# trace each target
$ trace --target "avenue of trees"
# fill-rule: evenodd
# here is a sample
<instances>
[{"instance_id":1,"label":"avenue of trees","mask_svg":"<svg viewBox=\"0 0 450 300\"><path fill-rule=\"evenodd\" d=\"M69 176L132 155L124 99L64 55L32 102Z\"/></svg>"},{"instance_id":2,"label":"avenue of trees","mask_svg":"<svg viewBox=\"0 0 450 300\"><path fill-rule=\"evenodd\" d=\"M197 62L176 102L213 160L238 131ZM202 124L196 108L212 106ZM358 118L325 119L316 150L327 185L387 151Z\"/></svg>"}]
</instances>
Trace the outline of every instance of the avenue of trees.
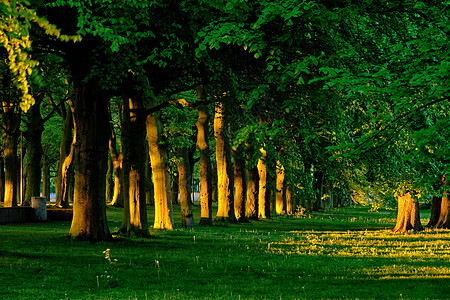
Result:
<instances>
[{"instance_id":1,"label":"avenue of trees","mask_svg":"<svg viewBox=\"0 0 450 300\"><path fill-rule=\"evenodd\" d=\"M370 1L280 0L144 1L0 0L1 54L0 70L1 120L0 200L6 206L16 206L23 196L23 205L28 205L32 196L49 196L50 176L55 173L56 204L66 208L73 200L73 219L69 234L73 239L106 240L111 238L106 217L106 203L125 207L120 232L148 236L147 204L155 205L154 229L174 229L172 191L178 192L184 227L214 222L246 222L282 214L293 214L301 207L310 211L343 204L349 201L368 202L375 206L390 205L398 200L399 214L395 231L422 230L417 202L432 201L432 214L429 227L450 228L449 203L446 190L450 156L448 111L450 107L449 90L450 65L448 1ZM201 220L194 220L192 214L192 178L195 171L200 175ZM24 190L20 188L20 155L24 158ZM217 215L212 216L212 201L218 201Z\"/></svg>"}]
</instances>

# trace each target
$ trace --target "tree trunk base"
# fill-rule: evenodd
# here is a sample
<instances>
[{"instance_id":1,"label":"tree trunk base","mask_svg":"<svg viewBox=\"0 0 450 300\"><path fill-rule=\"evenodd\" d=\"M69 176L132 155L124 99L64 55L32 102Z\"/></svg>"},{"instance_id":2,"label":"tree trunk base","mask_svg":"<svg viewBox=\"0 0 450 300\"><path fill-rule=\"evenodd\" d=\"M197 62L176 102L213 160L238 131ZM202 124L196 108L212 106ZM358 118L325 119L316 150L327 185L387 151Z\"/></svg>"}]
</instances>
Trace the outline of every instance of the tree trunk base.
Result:
<instances>
[{"instance_id":1,"label":"tree trunk base","mask_svg":"<svg viewBox=\"0 0 450 300\"><path fill-rule=\"evenodd\" d=\"M236 219L231 217L222 217L216 216L214 220L217 222L226 223L236 223Z\"/></svg>"},{"instance_id":2,"label":"tree trunk base","mask_svg":"<svg viewBox=\"0 0 450 300\"><path fill-rule=\"evenodd\" d=\"M212 224L212 219L210 218L201 218L199 222L199 225L207 226L211 226Z\"/></svg>"},{"instance_id":3,"label":"tree trunk base","mask_svg":"<svg viewBox=\"0 0 450 300\"><path fill-rule=\"evenodd\" d=\"M182 226L185 228L194 228L195 226L193 215L189 215L191 216L186 216L182 217Z\"/></svg>"}]
</instances>

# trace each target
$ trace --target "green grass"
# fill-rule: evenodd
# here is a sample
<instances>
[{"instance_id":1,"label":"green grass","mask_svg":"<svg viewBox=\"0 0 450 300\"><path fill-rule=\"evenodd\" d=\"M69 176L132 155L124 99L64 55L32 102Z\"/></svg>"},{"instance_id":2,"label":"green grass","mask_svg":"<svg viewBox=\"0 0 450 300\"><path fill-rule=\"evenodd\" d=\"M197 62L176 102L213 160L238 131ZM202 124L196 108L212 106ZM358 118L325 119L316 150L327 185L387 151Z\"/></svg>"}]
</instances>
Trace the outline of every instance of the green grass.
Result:
<instances>
[{"instance_id":1,"label":"green grass","mask_svg":"<svg viewBox=\"0 0 450 300\"><path fill-rule=\"evenodd\" d=\"M0 299L305 299L318 298L403 299L448 298L448 286L450 282L450 232L443 230L428 230L422 233L394 234L390 231L395 223L395 211L368 212L367 208L351 207L322 212L301 218L283 217L243 224L236 224L169 231L151 231L152 237L147 239L117 237L114 242L97 243L70 241L65 238L70 226L70 222L50 222L42 224L0 225ZM120 226L121 209L109 208L108 213L111 231ZM175 207L176 223L180 224L179 207ZM195 206L195 218L199 221L199 207ZM425 224L428 216L422 212ZM152 209L148 219L153 220Z\"/></svg>"}]
</instances>

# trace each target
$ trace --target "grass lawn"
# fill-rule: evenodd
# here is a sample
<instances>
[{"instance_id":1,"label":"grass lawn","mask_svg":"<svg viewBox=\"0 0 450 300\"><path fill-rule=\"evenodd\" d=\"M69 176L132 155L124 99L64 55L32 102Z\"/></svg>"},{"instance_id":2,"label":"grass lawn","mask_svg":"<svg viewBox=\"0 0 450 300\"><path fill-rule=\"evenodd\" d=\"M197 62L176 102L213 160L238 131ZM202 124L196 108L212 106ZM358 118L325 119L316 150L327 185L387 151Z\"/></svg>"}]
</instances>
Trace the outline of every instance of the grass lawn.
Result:
<instances>
[{"instance_id":1,"label":"grass lawn","mask_svg":"<svg viewBox=\"0 0 450 300\"><path fill-rule=\"evenodd\" d=\"M375 299L449 299L450 271L450 236L447 230L428 230L422 233L394 234L390 231L395 223L395 211L368 212L368 207L349 207L318 213L302 218L282 217L245 224L219 225L171 231L151 231L152 237L147 239L118 237L112 242L97 243L70 241L65 238L70 228L70 222L50 222L39 224L0 225L0 299L310 299L314 298ZM120 226L121 209L107 208L111 231ZM176 225L180 224L179 207L175 207ZM195 206L195 221L200 219L200 207ZM425 211L422 222L427 223L429 215ZM153 211L150 207L149 220L153 220Z\"/></svg>"}]
</instances>

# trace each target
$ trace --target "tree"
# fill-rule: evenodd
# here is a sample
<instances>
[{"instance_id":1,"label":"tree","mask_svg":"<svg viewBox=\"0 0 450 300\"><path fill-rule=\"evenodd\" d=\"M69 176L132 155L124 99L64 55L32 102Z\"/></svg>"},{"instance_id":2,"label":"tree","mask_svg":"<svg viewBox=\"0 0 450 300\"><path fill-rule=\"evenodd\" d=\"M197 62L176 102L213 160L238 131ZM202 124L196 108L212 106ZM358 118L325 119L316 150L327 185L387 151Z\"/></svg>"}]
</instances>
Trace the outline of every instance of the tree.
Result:
<instances>
[{"instance_id":1,"label":"tree","mask_svg":"<svg viewBox=\"0 0 450 300\"><path fill-rule=\"evenodd\" d=\"M225 113L224 104L217 100L215 104L214 123L214 133L216 144L216 158L217 166L218 188L218 211L215 220L223 222L235 222L236 220L234 209L234 201L232 188L233 178L231 159L231 151L226 129L227 123L225 119Z\"/></svg>"}]
</instances>

